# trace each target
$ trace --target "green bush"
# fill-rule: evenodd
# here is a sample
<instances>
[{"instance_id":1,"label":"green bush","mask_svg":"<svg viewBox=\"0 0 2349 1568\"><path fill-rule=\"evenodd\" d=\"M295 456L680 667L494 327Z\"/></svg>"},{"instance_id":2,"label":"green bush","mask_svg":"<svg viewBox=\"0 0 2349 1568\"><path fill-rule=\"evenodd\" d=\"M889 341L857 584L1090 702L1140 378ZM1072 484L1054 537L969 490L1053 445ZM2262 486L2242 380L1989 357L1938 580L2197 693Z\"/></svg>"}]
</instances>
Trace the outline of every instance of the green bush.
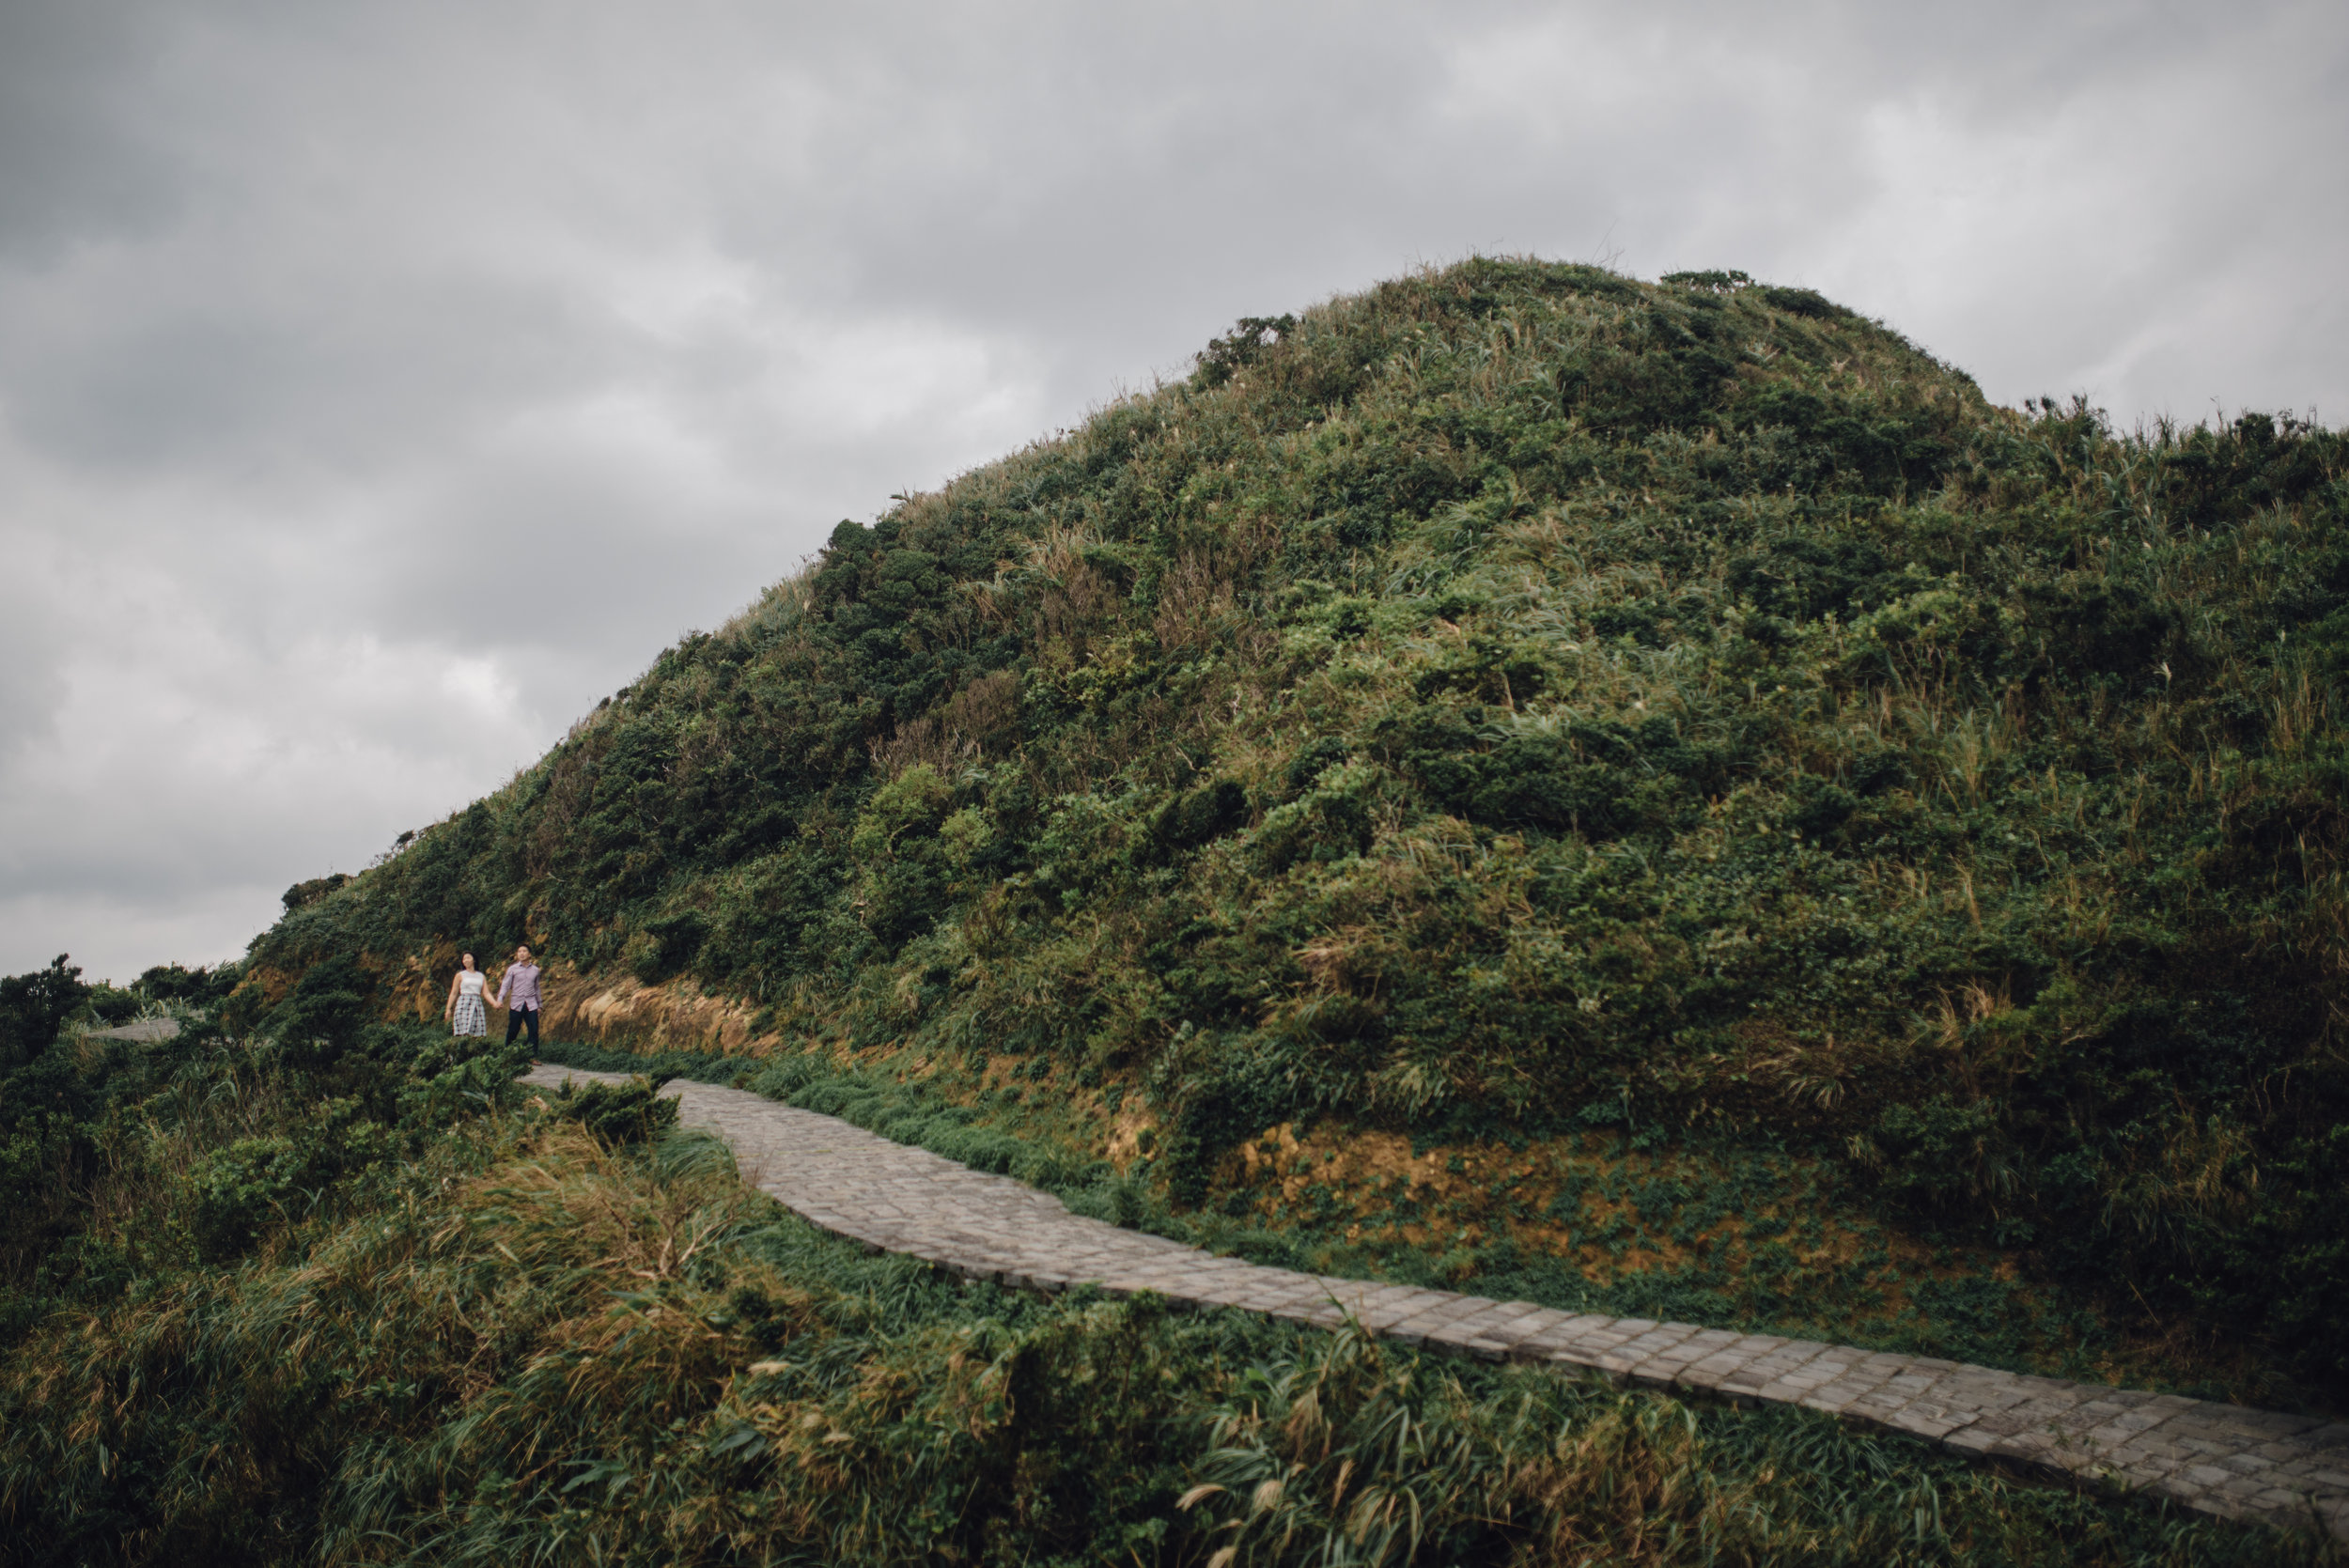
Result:
<instances>
[{"instance_id":1,"label":"green bush","mask_svg":"<svg viewBox=\"0 0 2349 1568\"><path fill-rule=\"evenodd\" d=\"M575 1091L566 1082L553 1106L558 1115L580 1123L601 1143L614 1148L649 1141L677 1124L679 1107L674 1098L660 1095L660 1081L642 1076L619 1084L593 1081Z\"/></svg>"},{"instance_id":2,"label":"green bush","mask_svg":"<svg viewBox=\"0 0 2349 1568\"><path fill-rule=\"evenodd\" d=\"M304 1188L318 1180L313 1160L289 1136L243 1139L203 1157L191 1173L190 1184L194 1203L191 1225L200 1254L210 1262L240 1256L268 1232L306 1215L317 1193Z\"/></svg>"},{"instance_id":3,"label":"green bush","mask_svg":"<svg viewBox=\"0 0 2349 1568\"><path fill-rule=\"evenodd\" d=\"M46 970L0 979L0 1072L8 1072L48 1049L68 1018L81 1004L90 989L80 982L80 968L69 964L68 955L59 955Z\"/></svg>"},{"instance_id":4,"label":"green bush","mask_svg":"<svg viewBox=\"0 0 2349 1568\"><path fill-rule=\"evenodd\" d=\"M303 1070L319 1070L334 1066L356 1047L373 1020L370 1005L376 986L374 977L351 956L340 955L306 968L285 1001L275 1011L273 1032L289 1063Z\"/></svg>"}]
</instances>

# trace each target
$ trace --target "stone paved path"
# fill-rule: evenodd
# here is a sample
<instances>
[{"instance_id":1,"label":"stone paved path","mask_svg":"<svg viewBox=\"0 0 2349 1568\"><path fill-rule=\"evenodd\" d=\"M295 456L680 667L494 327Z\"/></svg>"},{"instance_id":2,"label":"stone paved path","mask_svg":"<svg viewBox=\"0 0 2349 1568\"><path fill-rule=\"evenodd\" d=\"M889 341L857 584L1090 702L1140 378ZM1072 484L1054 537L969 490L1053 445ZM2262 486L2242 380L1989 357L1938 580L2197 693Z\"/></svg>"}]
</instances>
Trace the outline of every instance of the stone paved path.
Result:
<instances>
[{"instance_id":1,"label":"stone paved path","mask_svg":"<svg viewBox=\"0 0 2349 1568\"><path fill-rule=\"evenodd\" d=\"M156 1043L176 1038L181 1031L177 1019L165 1017L138 1020L127 1025L106 1030L86 1032L86 1037L142 1043Z\"/></svg>"},{"instance_id":2,"label":"stone paved path","mask_svg":"<svg viewBox=\"0 0 2349 1568\"><path fill-rule=\"evenodd\" d=\"M745 1179L819 1227L875 1247L927 1260L965 1276L1046 1292L1089 1282L1113 1295L1152 1290L1180 1304L1234 1308L1329 1326L1352 1313L1366 1328L1404 1343L1603 1374L1617 1380L1737 1400L1793 1404L1926 1438L2046 1474L2140 1488L2214 1514L2349 1535L2349 1424L2028 1375L1937 1359L1687 1325L1572 1312L1413 1287L1318 1277L1215 1256L1182 1244L1072 1215L1050 1194L746 1092L677 1080L663 1092L679 1098L681 1125L711 1128L732 1146ZM553 1088L568 1078L618 1080L622 1076L538 1064L523 1081Z\"/></svg>"}]
</instances>

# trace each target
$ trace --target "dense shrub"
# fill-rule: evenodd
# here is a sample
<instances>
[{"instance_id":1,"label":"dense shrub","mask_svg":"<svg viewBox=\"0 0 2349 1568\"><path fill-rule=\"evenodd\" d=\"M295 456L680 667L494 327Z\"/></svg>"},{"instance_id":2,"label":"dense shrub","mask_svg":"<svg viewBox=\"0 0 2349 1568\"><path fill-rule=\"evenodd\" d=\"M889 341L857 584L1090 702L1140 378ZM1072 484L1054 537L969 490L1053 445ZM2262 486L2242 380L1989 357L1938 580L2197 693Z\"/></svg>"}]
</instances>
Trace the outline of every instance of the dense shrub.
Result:
<instances>
[{"instance_id":1,"label":"dense shrub","mask_svg":"<svg viewBox=\"0 0 2349 1568\"><path fill-rule=\"evenodd\" d=\"M81 1005L89 989L80 982L80 968L70 965L68 955L60 955L44 970L0 979L0 1071L11 1070L48 1048L70 1015Z\"/></svg>"},{"instance_id":2,"label":"dense shrub","mask_svg":"<svg viewBox=\"0 0 2349 1568\"><path fill-rule=\"evenodd\" d=\"M448 1126L514 1100L518 1055L432 1031L374 1022L350 970L324 964L264 1018L279 1035L231 1036L182 1000L188 993L219 996L217 976L173 968L161 977L177 987L176 1036L125 1041L78 1037L104 995L86 988L82 1017L64 1019L34 1056L0 1077L0 1345L63 1304L109 1300L144 1274L198 1263L226 1263L268 1246L303 1219L344 1212ZM54 1001L73 970L63 962L0 985ZM152 970L128 994L143 1007L156 1005Z\"/></svg>"},{"instance_id":3,"label":"dense shrub","mask_svg":"<svg viewBox=\"0 0 2349 1568\"><path fill-rule=\"evenodd\" d=\"M641 1075L620 1084L591 1082L574 1094L568 1083L554 1106L558 1114L580 1123L599 1142L611 1148L644 1142L676 1126L679 1109L675 1099L659 1096L659 1082Z\"/></svg>"}]
</instances>

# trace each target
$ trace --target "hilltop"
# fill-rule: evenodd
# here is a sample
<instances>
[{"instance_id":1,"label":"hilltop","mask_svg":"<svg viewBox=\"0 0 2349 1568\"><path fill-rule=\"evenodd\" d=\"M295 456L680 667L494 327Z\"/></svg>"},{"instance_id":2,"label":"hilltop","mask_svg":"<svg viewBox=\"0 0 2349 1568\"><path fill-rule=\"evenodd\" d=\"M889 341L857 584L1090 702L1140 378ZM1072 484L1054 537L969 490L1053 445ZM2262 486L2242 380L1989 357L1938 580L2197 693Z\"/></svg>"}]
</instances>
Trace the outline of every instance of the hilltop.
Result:
<instances>
[{"instance_id":1,"label":"hilltop","mask_svg":"<svg viewBox=\"0 0 2349 1568\"><path fill-rule=\"evenodd\" d=\"M1315 1263L1726 1322L1821 1327L1839 1337L2336 1405L2349 1389L2349 1085L2343 1079L2349 440L2286 418L2120 433L2080 402L1994 408L1964 374L1816 293L1707 272L1644 284L1588 267L1481 258L1230 330L1175 380L832 536L817 560L719 630L685 638L519 777L345 883L305 883L254 947L228 1026L296 1033L345 1006L436 1008L453 952L532 941L557 962L556 1018L602 1046L810 1061L1118 1173L1164 1224Z\"/></svg>"}]
</instances>

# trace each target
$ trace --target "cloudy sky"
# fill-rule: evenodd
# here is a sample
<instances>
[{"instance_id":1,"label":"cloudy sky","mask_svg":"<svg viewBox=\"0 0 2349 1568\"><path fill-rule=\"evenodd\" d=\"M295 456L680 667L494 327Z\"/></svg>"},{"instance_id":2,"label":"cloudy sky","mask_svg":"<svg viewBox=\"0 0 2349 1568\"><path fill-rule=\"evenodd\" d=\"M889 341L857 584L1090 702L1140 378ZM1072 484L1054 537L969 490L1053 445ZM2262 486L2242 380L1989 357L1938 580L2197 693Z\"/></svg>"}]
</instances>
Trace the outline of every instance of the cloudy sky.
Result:
<instances>
[{"instance_id":1,"label":"cloudy sky","mask_svg":"<svg viewBox=\"0 0 2349 1568\"><path fill-rule=\"evenodd\" d=\"M1168 372L1237 315L1274 313L1480 249L1604 261L1637 275L1715 265L1822 288L1972 371L1995 399L2083 391L2124 422L2260 406L2349 419L2349 9L2314 5L1311 5L506 3L0 3L0 973L71 950L94 976L238 955L293 879L363 866L395 836L497 785L686 629L713 626L804 557L841 516L863 518Z\"/></svg>"}]
</instances>

